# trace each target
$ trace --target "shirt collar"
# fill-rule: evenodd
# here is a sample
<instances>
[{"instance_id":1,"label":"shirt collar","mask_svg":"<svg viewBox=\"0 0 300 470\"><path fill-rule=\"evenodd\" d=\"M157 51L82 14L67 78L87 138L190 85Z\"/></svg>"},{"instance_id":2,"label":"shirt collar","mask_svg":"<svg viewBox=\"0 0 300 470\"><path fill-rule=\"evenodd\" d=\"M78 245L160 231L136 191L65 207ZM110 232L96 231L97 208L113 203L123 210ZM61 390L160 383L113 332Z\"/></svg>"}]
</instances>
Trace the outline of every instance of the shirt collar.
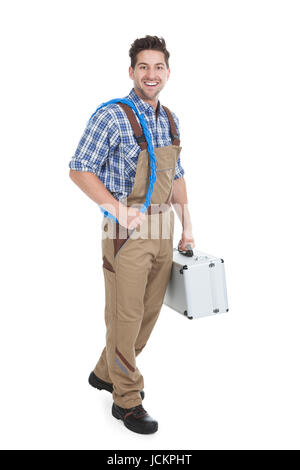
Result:
<instances>
[{"instance_id":1,"label":"shirt collar","mask_svg":"<svg viewBox=\"0 0 300 470\"><path fill-rule=\"evenodd\" d=\"M147 103L137 95L134 89L135 88L132 88L129 94L126 98L131 100L133 102L137 109L139 113L149 113L149 110L152 110L154 113L154 108L149 104ZM158 99L157 107L155 112L157 117L159 114L161 109L160 102Z\"/></svg>"}]
</instances>

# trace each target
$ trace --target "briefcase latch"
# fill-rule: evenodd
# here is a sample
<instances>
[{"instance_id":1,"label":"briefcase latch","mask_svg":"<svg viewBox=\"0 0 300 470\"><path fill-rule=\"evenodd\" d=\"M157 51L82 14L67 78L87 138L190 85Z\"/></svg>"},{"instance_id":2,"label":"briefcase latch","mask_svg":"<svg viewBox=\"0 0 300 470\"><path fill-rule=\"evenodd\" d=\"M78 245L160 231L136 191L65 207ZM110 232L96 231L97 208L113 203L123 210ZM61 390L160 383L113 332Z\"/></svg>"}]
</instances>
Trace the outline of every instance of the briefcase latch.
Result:
<instances>
[{"instance_id":1,"label":"briefcase latch","mask_svg":"<svg viewBox=\"0 0 300 470\"><path fill-rule=\"evenodd\" d=\"M180 274L183 274L183 270L187 270L188 268L187 264L186 266L185 264L180 270Z\"/></svg>"}]
</instances>

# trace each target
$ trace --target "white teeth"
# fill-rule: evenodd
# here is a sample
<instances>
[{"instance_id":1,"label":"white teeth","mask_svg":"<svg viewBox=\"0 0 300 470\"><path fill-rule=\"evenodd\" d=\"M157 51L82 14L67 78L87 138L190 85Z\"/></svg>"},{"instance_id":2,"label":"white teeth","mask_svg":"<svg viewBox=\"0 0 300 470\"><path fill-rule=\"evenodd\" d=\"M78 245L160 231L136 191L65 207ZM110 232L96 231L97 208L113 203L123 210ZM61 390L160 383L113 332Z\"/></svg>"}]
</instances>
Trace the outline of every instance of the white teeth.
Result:
<instances>
[{"instance_id":1,"label":"white teeth","mask_svg":"<svg viewBox=\"0 0 300 470\"><path fill-rule=\"evenodd\" d=\"M157 82L145 82L146 85L154 86L157 85Z\"/></svg>"}]
</instances>

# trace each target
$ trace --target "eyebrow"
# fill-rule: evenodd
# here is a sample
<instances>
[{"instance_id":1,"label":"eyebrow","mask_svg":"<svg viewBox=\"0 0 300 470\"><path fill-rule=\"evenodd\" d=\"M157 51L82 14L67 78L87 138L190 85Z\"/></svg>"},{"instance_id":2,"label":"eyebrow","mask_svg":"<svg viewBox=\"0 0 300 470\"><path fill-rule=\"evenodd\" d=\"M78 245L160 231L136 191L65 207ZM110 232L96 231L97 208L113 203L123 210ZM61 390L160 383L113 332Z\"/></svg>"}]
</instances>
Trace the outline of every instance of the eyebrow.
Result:
<instances>
[{"instance_id":1,"label":"eyebrow","mask_svg":"<svg viewBox=\"0 0 300 470\"><path fill-rule=\"evenodd\" d=\"M136 65L149 65L149 64L142 62L141 62ZM156 63L158 64L154 64L157 65L166 65L163 63Z\"/></svg>"}]
</instances>

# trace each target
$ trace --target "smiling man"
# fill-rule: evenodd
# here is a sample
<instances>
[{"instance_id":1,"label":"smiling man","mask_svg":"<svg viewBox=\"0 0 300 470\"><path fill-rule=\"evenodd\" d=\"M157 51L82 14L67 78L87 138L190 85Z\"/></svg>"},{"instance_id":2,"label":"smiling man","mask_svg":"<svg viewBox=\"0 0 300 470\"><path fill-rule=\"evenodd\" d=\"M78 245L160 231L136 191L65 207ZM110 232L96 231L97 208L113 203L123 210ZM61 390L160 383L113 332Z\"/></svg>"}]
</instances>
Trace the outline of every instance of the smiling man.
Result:
<instances>
[{"instance_id":1,"label":"smiling man","mask_svg":"<svg viewBox=\"0 0 300 470\"><path fill-rule=\"evenodd\" d=\"M139 208L145 201L149 183L150 166L146 140L136 115L130 106L121 102L109 104L99 109L90 120L69 165L71 179L96 203L115 215L116 220L104 216L102 228L102 250L105 293L106 346L89 378L89 383L97 389L110 391L113 396L112 414L116 418L122 420L127 428L137 433L148 434L158 431L158 423L147 413L142 404L144 396L144 379L136 364L136 357L146 345L160 312L171 271L173 256L174 208L182 225L182 232L179 248L184 251L188 245L195 246L187 203L187 195L183 169L180 159L180 146L179 123L177 116L165 106L161 105L158 96L170 77L169 56L164 39L156 36L148 36L134 40L129 52L130 60L129 75L133 82L133 87L126 99L131 101L139 113L144 116L152 141L157 162L156 179L147 213L140 212ZM134 237L139 231L143 233L143 237ZM166 238L165 224L169 230Z\"/></svg>"}]
</instances>

